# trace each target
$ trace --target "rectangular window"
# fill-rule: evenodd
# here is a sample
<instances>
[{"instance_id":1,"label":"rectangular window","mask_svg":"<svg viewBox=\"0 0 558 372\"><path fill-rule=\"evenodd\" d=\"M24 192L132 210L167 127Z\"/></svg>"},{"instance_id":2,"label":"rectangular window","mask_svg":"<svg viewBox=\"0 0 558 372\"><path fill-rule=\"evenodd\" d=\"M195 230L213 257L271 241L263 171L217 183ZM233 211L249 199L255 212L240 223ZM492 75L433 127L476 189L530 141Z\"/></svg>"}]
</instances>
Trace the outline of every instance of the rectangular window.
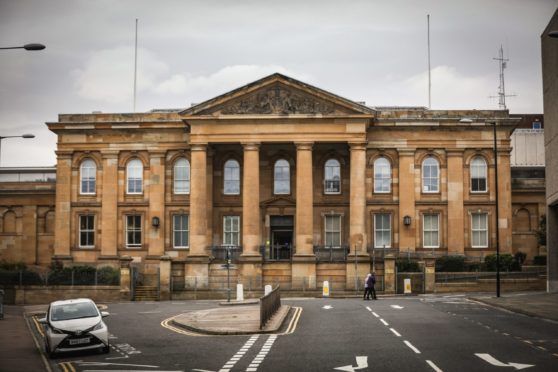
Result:
<instances>
[{"instance_id":1,"label":"rectangular window","mask_svg":"<svg viewBox=\"0 0 558 372\"><path fill-rule=\"evenodd\" d=\"M425 214L423 217L423 248L439 248L439 214Z\"/></svg>"},{"instance_id":2,"label":"rectangular window","mask_svg":"<svg viewBox=\"0 0 558 372\"><path fill-rule=\"evenodd\" d=\"M92 215L80 215L79 218L79 248L94 248L95 244L95 237L94 216Z\"/></svg>"},{"instance_id":3,"label":"rectangular window","mask_svg":"<svg viewBox=\"0 0 558 372\"><path fill-rule=\"evenodd\" d=\"M126 218L126 247L130 248L134 248L141 247L142 243L142 215L127 215Z\"/></svg>"},{"instance_id":4,"label":"rectangular window","mask_svg":"<svg viewBox=\"0 0 558 372\"><path fill-rule=\"evenodd\" d=\"M374 214L374 244L375 248L391 248L391 218L390 214Z\"/></svg>"},{"instance_id":5,"label":"rectangular window","mask_svg":"<svg viewBox=\"0 0 558 372\"><path fill-rule=\"evenodd\" d=\"M329 215L325 217L325 246L328 247L337 247L335 248L341 247L341 216L337 215Z\"/></svg>"},{"instance_id":6,"label":"rectangular window","mask_svg":"<svg viewBox=\"0 0 558 372\"><path fill-rule=\"evenodd\" d=\"M238 246L240 239L240 216L224 216L224 226L223 245Z\"/></svg>"},{"instance_id":7,"label":"rectangular window","mask_svg":"<svg viewBox=\"0 0 558 372\"><path fill-rule=\"evenodd\" d=\"M472 247L475 248L488 248L488 217L487 213L472 213Z\"/></svg>"},{"instance_id":8,"label":"rectangular window","mask_svg":"<svg viewBox=\"0 0 558 372\"><path fill-rule=\"evenodd\" d=\"M173 215L173 226L174 244L174 248L185 248L189 247L189 215L179 214L181 215Z\"/></svg>"}]
</instances>

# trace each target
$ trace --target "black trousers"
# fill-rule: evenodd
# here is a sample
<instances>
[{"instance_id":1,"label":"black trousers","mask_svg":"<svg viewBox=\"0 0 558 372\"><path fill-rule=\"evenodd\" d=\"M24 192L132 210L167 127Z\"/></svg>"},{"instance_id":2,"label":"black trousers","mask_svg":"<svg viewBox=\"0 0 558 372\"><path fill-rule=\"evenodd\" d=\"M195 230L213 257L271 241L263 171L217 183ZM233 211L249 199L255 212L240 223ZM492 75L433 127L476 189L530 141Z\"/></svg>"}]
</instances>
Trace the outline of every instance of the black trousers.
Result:
<instances>
[{"instance_id":1,"label":"black trousers","mask_svg":"<svg viewBox=\"0 0 558 372\"><path fill-rule=\"evenodd\" d=\"M367 289L369 293L368 292L368 296L369 298L371 294L373 299L377 299L376 292L374 286L374 285L371 287L367 288Z\"/></svg>"}]
</instances>

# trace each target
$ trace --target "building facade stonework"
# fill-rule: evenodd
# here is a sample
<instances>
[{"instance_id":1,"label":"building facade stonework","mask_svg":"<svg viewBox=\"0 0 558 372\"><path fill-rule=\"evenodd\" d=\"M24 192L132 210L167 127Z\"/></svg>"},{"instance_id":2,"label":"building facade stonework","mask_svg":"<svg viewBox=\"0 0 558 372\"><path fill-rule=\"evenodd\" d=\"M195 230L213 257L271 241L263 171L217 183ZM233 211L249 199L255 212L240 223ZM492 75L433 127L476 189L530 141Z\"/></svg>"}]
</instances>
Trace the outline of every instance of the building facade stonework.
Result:
<instances>
[{"instance_id":1,"label":"building facade stonework","mask_svg":"<svg viewBox=\"0 0 558 372\"><path fill-rule=\"evenodd\" d=\"M510 168L510 136L518 120L510 117L507 111L439 110L411 107L368 107L280 74L275 74L185 110L156 110L147 113L59 115L58 121L46 124L58 136L53 249L51 258L69 264L79 263L117 265L127 256L146 273L156 271L162 260L171 260L173 278L184 281L184 287L212 288L213 278L223 274L217 259L230 254L236 264L232 272L235 281L262 284L283 283L292 288L315 288L326 278L336 286L349 289L355 286L355 276L362 277L374 267L376 253L385 250L482 256L495 252L497 227L501 253L512 253L512 186ZM498 192L496 186L493 127L496 125ZM498 196L499 222L495 219Z\"/></svg>"}]
</instances>

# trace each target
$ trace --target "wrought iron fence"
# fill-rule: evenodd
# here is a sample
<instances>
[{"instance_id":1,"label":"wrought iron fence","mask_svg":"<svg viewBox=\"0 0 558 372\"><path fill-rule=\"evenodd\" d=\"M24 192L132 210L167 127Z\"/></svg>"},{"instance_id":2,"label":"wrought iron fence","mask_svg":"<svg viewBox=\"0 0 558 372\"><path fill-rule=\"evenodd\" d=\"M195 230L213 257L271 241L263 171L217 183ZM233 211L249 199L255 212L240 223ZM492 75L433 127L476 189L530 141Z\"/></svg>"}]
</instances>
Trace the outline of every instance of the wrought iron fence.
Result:
<instances>
[{"instance_id":1,"label":"wrought iron fence","mask_svg":"<svg viewBox=\"0 0 558 372\"><path fill-rule=\"evenodd\" d=\"M260 247L260 252L264 261L266 262L287 261L291 261L292 257L295 251L295 247L291 245L265 245Z\"/></svg>"},{"instance_id":2,"label":"wrought iron fence","mask_svg":"<svg viewBox=\"0 0 558 372\"><path fill-rule=\"evenodd\" d=\"M320 246L316 245L312 248L316 257L317 262L344 262L347 260L347 256L349 252L349 247L347 246L336 247L326 246Z\"/></svg>"},{"instance_id":3,"label":"wrought iron fence","mask_svg":"<svg viewBox=\"0 0 558 372\"><path fill-rule=\"evenodd\" d=\"M211 246L211 254L214 258L214 262L221 262L225 263L229 259L233 262L237 262L239 257L242 252L242 246L231 246L226 245L222 246Z\"/></svg>"},{"instance_id":4,"label":"wrought iron fence","mask_svg":"<svg viewBox=\"0 0 558 372\"><path fill-rule=\"evenodd\" d=\"M51 270L38 272L26 269L16 270L8 270L0 269L0 285L11 286L17 285L18 286L32 285L39 286L64 285L88 285L92 286L103 285L120 285L120 270L110 267L104 267L98 268L87 266L77 266L75 267L68 267L58 270Z\"/></svg>"},{"instance_id":5,"label":"wrought iron fence","mask_svg":"<svg viewBox=\"0 0 558 372\"><path fill-rule=\"evenodd\" d=\"M281 306L280 289L278 285L276 288L266 295L260 298L260 329L263 329L265 325L271 318L275 313Z\"/></svg>"},{"instance_id":6,"label":"wrought iron fence","mask_svg":"<svg viewBox=\"0 0 558 372\"><path fill-rule=\"evenodd\" d=\"M477 271L475 272L442 272L434 274L436 283L460 283L475 282L484 279L496 279L497 272L489 272ZM500 272L500 279L515 279L519 280L526 279L538 279L542 275L546 274L546 270L542 270L538 271L534 270L535 271L523 272Z\"/></svg>"}]
</instances>

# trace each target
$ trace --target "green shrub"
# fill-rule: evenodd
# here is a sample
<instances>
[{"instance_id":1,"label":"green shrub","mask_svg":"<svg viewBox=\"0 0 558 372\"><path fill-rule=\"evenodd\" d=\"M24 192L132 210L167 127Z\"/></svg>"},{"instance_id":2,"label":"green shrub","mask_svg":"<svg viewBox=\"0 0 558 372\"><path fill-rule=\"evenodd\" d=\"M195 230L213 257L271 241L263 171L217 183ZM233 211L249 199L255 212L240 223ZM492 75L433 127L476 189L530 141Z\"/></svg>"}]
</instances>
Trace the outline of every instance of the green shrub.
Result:
<instances>
[{"instance_id":1,"label":"green shrub","mask_svg":"<svg viewBox=\"0 0 558 372\"><path fill-rule=\"evenodd\" d=\"M398 272L420 272L422 271L417 261L413 261L402 259L404 260L396 260L396 267Z\"/></svg>"},{"instance_id":2,"label":"green shrub","mask_svg":"<svg viewBox=\"0 0 558 372\"><path fill-rule=\"evenodd\" d=\"M533 264L536 265L546 266L547 262L547 256L543 255L538 255L533 257Z\"/></svg>"},{"instance_id":3,"label":"green shrub","mask_svg":"<svg viewBox=\"0 0 558 372\"><path fill-rule=\"evenodd\" d=\"M465 271L465 256L444 256L436 259L436 272L461 272Z\"/></svg>"},{"instance_id":4,"label":"green shrub","mask_svg":"<svg viewBox=\"0 0 558 372\"><path fill-rule=\"evenodd\" d=\"M521 271L521 265L515 258L515 257L510 254L500 254L500 271ZM485 271L497 271L496 258L496 254L490 254L485 257L484 266Z\"/></svg>"},{"instance_id":5,"label":"green shrub","mask_svg":"<svg viewBox=\"0 0 558 372\"><path fill-rule=\"evenodd\" d=\"M100 285L119 285L120 281L120 270L109 266L104 266L106 267L99 268L97 272L97 283Z\"/></svg>"},{"instance_id":6,"label":"green shrub","mask_svg":"<svg viewBox=\"0 0 558 372\"><path fill-rule=\"evenodd\" d=\"M9 271L20 271L25 270L27 269L26 265L22 262L12 263L7 262L6 260L2 260L1 262L0 260L0 269L6 270Z\"/></svg>"},{"instance_id":7,"label":"green shrub","mask_svg":"<svg viewBox=\"0 0 558 372\"><path fill-rule=\"evenodd\" d=\"M42 285L43 281L39 274L35 272L28 270L8 270L0 268L0 284L9 285Z\"/></svg>"}]
</instances>

